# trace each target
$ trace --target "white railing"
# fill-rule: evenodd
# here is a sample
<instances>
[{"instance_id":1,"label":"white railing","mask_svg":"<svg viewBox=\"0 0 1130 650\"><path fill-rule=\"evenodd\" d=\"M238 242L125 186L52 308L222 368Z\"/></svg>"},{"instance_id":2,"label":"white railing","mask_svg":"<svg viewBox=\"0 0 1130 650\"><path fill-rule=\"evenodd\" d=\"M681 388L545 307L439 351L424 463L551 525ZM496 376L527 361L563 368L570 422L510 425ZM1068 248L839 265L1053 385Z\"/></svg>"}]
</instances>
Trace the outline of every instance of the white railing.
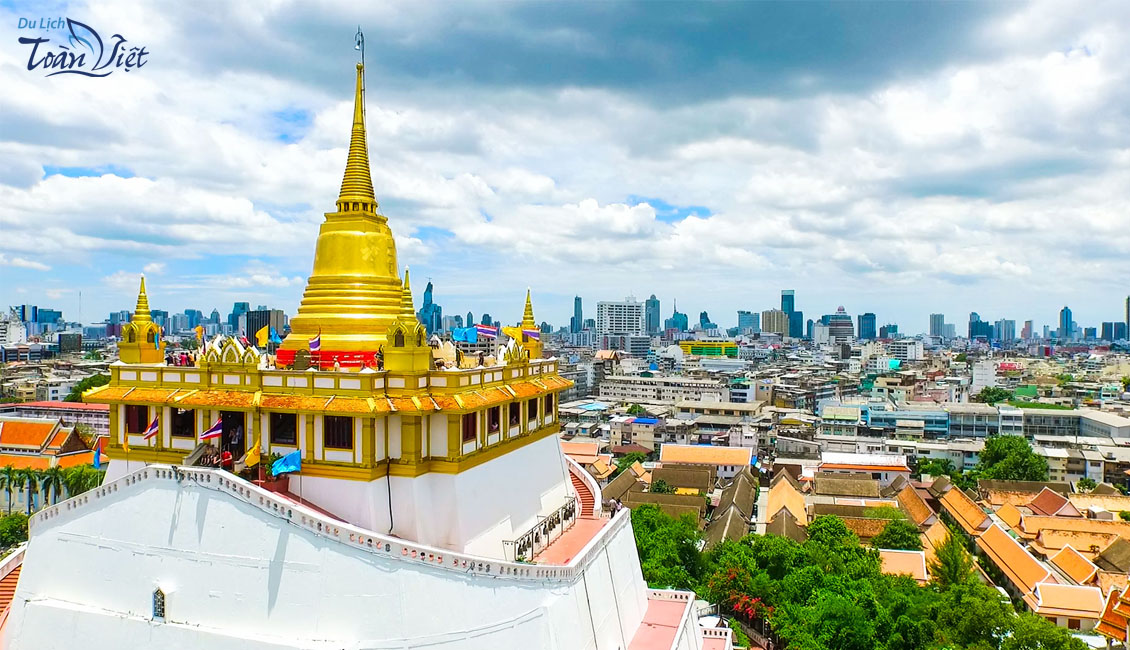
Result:
<instances>
[{"instance_id":1,"label":"white railing","mask_svg":"<svg viewBox=\"0 0 1130 650\"><path fill-rule=\"evenodd\" d=\"M561 538L566 531L570 529L575 522L578 514L578 500L568 497L565 504L548 515L537 517L537 522L524 533L513 540L503 542L505 556L507 560L518 561L531 561L555 541Z\"/></svg>"},{"instance_id":2,"label":"white railing","mask_svg":"<svg viewBox=\"0 0 1130 650\"><path fill-rule=\"evenodd\" d=\"M588 513L580 512L581 515L601 516L603 513L603 506L602 491L593 476L578 463L567 455L564 455L570 472L580 478L589 489L594 501L592 513ZM580 503L580 495L578 495L578 506Z\"/></svg>"},{"instance_id":3,"label":"white railing","mask_svg":"<svg viewBox=\"0 0 1130 650\"><path fill-rule=\"evenodd\" d=\"M27 542L23 542L12 550L12 551L0 561L0 579L7 577L13 570L22 564L27 545Z\"/></svg>"},{"instance_id":4,"label":"white railing","mask_svg":"<svg viewBox=\"0 0 1130 650\"><path fill-rule=\"evenodd\" d=\"M683 602L685 605L671 645L671 650L676 650L683 635L691 612L694 598L694 593L690 592L670 590L652 589L648 591L648 600L657 600Z\"/></svg>"},{"instance_id":5,"label":"white railing","mask_svg":"<svg viewBox=\"0 0 1130 650\"><path fill-rule=\"evenodd\" d=\"M578 578L599 553L620 530L630 524L630 510L624 509L597 532L589 543L568 565L536 565L475 556L410 542L371 531L325 516L305 506L281 497L225 471L213 468L183 467L155 464L138 470L75 497L40 510L29 520L29 534L33 536L37 528L58 517L64 517L91 504L143 483L170 481L223 492L265 512L318 535L358 550L412 564L425 565L466 574L521 580L571 582Z\"/></svg>"}]
</instances>

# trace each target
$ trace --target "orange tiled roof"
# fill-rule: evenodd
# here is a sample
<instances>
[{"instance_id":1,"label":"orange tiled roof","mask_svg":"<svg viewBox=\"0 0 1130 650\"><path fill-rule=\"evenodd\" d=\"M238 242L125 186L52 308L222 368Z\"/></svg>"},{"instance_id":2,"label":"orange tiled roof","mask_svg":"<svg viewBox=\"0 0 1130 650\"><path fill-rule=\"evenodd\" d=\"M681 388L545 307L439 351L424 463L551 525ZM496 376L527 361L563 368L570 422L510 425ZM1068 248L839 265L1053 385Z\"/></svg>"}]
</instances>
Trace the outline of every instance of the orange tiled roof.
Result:
<instances>
[{"instance_id":1,"label":"orange tiled roof","mask_svg":"<svg viewBox=\"0 0 1130 650\"><path fill-rule=\"evenodd\" d=\"M752 449L747 447L726 447L706 445L688 445L662 444L660 452L660 463L674 463L720 465L732 465L742 467L749 466L752 458Z\"/></svg>"},{"instance_id":2,"label":"orange tiled roof","mask_svg":"<svg viewBox=\"0 0 1130 650\"><path fill-rule=\"evenodd\" d=\"M70 453L56 457L56 466L63 468L69 468L82 465L93 465L93 454L90 450L78 452ZM109 458L103 453L101 456L101 463L105 463L109 462Z\"/></svg>"},{"instance_id":3,"label":"orange tiled roof","mask_svg":"<svg viewBox=\"0 0 1130 650\"><path fill-rule=\"evenodd\" d=\"M519 398L527 398L536 396L545 391L530 382L517 382L509 385L509 387L515 394Z\"/></svg>"},{"instance_id":4,"label":"orange tiled roof","mask_svg":"<svg viewBox=\"0 0 1130 650\"><path fill-rule=\"evenodd\" d=\"M1019 509L1014 505L1010 503L1006 503L999 508L996 512L999 518L1011 528L1018 528L1021 523L1023 515Z\"/></svg>"},{"instance_id":5,"label":"orange tiled roof","mask_svg":"<svg viewBox=\"0 0 1130 650\"><path fill-rule=\"evenodd\" d=\"M1102 595L1098 588L1089 586L1055 584L1044 582L1036 585L1032 594L1024 598L1040 616L1061 616L1094 620L1099 619L1104 611L1104 604Z\"/></svg>"},{"instance_id":6,"label":"orange tiled roof","mask_svg":"<svg viewBox=\"0 0 1130 650\"><path fill-rule=\"evenodd\" d=\"M1033 516L1023 517L1023 535L1033 537L1037 535L1044 529L1098 533L1114 533L1130 539L1130 522L1119 520L1107 520L1085 519L1077 517Z\"/></svg>"},{"instance_id":7,"label":"orange tiled roof","mask_svg":"<svg viewBox=\"0 0 1130 650\"><path fill-rule=\"evenodd\" d=\"M1119 537L1117 533L1096 533L1085 531L1079 531L1044 529L1039 534L1030 544L1034 549L1038 549L1046 555L1050 556L1069 545L1086 558L1092 559Z\"/></svg>"},{"instance_id":8,"label":"orange tiled roof","mask_svg":"<svg viewBox=\"0 0 1130 650\"><path fill-rule=\"evenodd\" d=\"M1130 582L1130 578L1127 574L1100 570L1097 574L1096 579L1096 583L1104 594L1109 594L1112 592L1119 592L1126 589Z\"/></svg>"},{"instance_id":9,"label":"orange tiled roof","mask_svg":"<svg viewBox=\"0 0 1130 650\"><path fill-rule=\"evenodd\" d=\"M388 399L392 406L393 412L416 412L419 410L415 402L410 397L390 397Z\"/></svg>"},{"instance_id":10,"label":"orange tiled roof","mask_svg":"<svg viewBox=\"0 0 1130 650\"><path fill-rule=\"evenodd\" d=\"M791 482L787 480L779 480L771 487L767 496L768 517L772 518L776 516L782 508L786 509L793 517L799 525L804 526L808 523L804 496L794 488Z\"/></svg>"},{"instance_id":11,"label":"orange tiled roof","mask_svg":"<svg viewBox=\"0 0 1130 650\"><path fill-rule=\"evenodd\" d=\"M1027 505L1030 510L1037 515L1058 516L1071 516L1078 517L1082 515L1071 503L1066 497L1046 487L1044 487L1038 495L1030 501Z\"/></svg>"},{"instance_id":12,"label":"orange tiled roof","mask_svg":"<svg viewBox=\"0 0 1130 650\"><path fill-rule=\"evenodd\" d=\"M951 488L939 499L943 507L958 523L967 534L975 537L981 534L990 526L991 520L961 489Z\"/></svg>"},{"instance_id":13,"label":"orange tiled roof","mask_svg":"<svg viewBox=\"0 0 1130 650\"><path fill-rule=\"evenodd\" d=\"M360 398L336 396L333 400L329 402L324 409L325 412L333 413L354 414L359 414L366 415L372 412L369 400L365 398Z\"/></svg>"},{"instance_id":14,"label":"orange tiled roof","mask_svg":"<svg viewBox=\"0 0 1130 650\"><path fill-rule=\"evenodd\" d=\"M869 540L878 535L891 520L887 519L870 518L862 517L841 516L840 518L848 528L858 536L863 541Z\"/></svg>"},{"instance_id":15,"label":"orange tiled roof","mask_svg":"<svg viewBox=\"0 0 1130 650\"><path fill-rule=\"evenodd\" d=\"M882 573L889 575L909 575L920 583L925 583L928 579L925 555L923 551L879 549Z\"/></svg>"},{"instance_id":16,"label":"orange tiled roof","mask_svg":"<svg viewBox=\"0 0 1130 650\"><path fill-rule=\"evenodd\" d=\"M935 557L937 548L945 542L949 533L948 528L939 520L935 520L925 531L920 534L927 561L932 562Z\"/></svg>"},{"instance_id":17,"label":"orange tiled roof","mask_svg":"<svg viewBox=\"0 0 1130 650\"><path fill-rule=\"evenodd\" d=\"M269 410L288 410L321 411L329 399L324 396L290 395L265 394L261 395L260 407Z\"/></svg>"},{"instance_id":18,"label":"orange tiled roof","mask_svg":"<svg viewBox=\"0 0 1130 650\"><path fill-rule=\"evenodd\" d=\"M254 407L255 393L244 391L204 390L192 392L176 402L180 405L189 406L198 406L221 407L249 409ZM127 397L125 401L132 401L132 395Z\"/></svg>"},{"instance_id":19,"label":"orange tiled roof","mask_svg":"<svg viewBox=\"0 0 1130 650\"><path fill-rule=\"evenodd\" d=\"M1119 642L1125 642L1127 638L1127 627L1130 620L1126 615L1115 611L1119 601L1119 593L1112 590L1108 595L1098 624L1094 629L1102 635Z\"/></svg>"},{"instance_id":20,"label":"orange tiled roof","mask_svg":"<svg viewBox=\"0 0 1130 650\"><path fill-rule=\"evenodd\" d=\"M50 465L52 457L43 455L0 454L0 467L12 466L17 469L36 469L40 470L47 469Z\"/></svg>"},{"instance_id":21,"label":"orange tiled roof","mask_svg":"<svg viewBox=\"0 0 1130 650\"><path fill-rule=\"evenodd\" d=\"M1099 568L1069 545L1067 545L1058 553L1050 558L1050 562L1077 584L1083 585L1089 583L1095 576Z\"/></svg>"},{"instance_id":22,"label":"orange tiled roof","mask_svg":"<svg viewBox=\"0 0 1130 650\"><path fill-rule=\"evenodd\" d=\"M994 523L976 541L977 546L989 556L997 566L1022 594L1029 594L1036 585L1049 577L1049 572L1015 540Z\"/></svg>"},{"instance_id":23,"label":"orange tiled roof","mask_svg":"<svg viewBox=\"0 0 1130 650\"><path fill-rule=\"evenodd\" d=\"M896 496L897 501L901 507L910 517L913 522L919 526L929 525L936 521L936 515L919 495L915 489L908 484Z\"/></svg>"},{"instance_id":24,"label":"orange tiled roof","mask_svg":"<svg viewBox=\"0 0 1130 650\"><path fill-rule=\"evenodd\" d=\"M37 449L42 448L52 435L58 425L58 421L13 419L0 419L0 444L6 447L15 446L33 447Z\"/></svg>"},{"instance_id":25,"label":"orange tiled roof","mask_svg":"<svg viewBox=\"0 0 1130 650\"><path fill-rule=\"evenodd\" d=\"M50 448L60 448L70 435L74 429L64 429L60 428L51 439L46 446Z\"/></svg>"},{"instance_id":26,"label":"orange tiled roof","mask_svg":"<svg viewBox=\"0 0 1130 650\"><path fill-rule=\"evenodd\" d=\"M593 442L578 442L560 441L560 445L563 453L574 457L575 460L577 456L585 457L596 457L599 453L599 443Z\"/></svg>"}]
</instances>

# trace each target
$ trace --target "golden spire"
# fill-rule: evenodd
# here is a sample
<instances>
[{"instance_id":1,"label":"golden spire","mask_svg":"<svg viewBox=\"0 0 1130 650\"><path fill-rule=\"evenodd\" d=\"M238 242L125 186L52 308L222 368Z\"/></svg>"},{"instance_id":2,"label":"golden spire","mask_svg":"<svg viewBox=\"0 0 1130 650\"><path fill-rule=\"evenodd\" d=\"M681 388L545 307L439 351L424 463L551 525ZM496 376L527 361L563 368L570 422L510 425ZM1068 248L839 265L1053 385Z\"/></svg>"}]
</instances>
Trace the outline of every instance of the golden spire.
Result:
<instances>
[{"instance_id":1,"label":"golden spire","mask_svg":"<svg viewBox=\"0 0 1130 650\"><path fill-rule=\"evenodd\" d=\"M145 283L144 275L141 275L140 286L135 312L132 318L132 322L151 322L152 320L147 297Z\"/></svg>"},{"instance_id":2,"label":"golden spire","mask_svg":"<svg viewBox=\"0 0 1130 650\"><path fill-rule=\"evenodd\" d=\"M370 173L364 117L364 64L358 63L352 131L346 167L337 204L339 213L357 210L369 213L376 213L376 201Z\"/></svg>"},{"instance_id":3,"label":"golden spire","mask_svg":"<svg viewBox=\"0 0 1130 650\"><path fill-rule=\"evenodd\" d=\"M530 290L528 287L524 313L521 327L525 329L537 329L537 325L534 319Z\"/></svg>"},{"instance_id":4,"label":"golden spire","mask_svg":"<svg viewBox=\"0 0 1130 650\"><path fill-rule=\"evenodd\" d=\"M413 299L410 287L409 272L409 267L406 266L405 269L402 289L401 310L401 318L415 322L416 318L414 307Z\"/></svg>"}]
</instances>

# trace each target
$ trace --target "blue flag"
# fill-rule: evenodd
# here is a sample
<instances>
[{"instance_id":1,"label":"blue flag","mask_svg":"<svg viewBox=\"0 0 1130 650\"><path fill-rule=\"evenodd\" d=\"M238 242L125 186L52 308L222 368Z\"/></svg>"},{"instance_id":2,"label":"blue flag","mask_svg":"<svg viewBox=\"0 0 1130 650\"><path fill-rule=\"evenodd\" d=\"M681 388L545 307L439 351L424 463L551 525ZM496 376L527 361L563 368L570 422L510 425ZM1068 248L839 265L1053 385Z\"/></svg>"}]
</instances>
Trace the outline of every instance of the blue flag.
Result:
<instances>
[{"instance_id":1,"label":"blue flag","mask_svg":"<svg viewBox=\"0 0 1130 650\"><path fill-rule=\"evenodd\" d=\"M298 472L301 470L301 450L296 450L279 459L274 462L271 467L271 471L272 475L276 476L287 473Z\"/></svg>"},{"instance_id":2,"label":"blue flag","mask_svg":"<svg viewBox=\"0 0 1130 650\"><path fill-rule=\"evenodd\" d=\"M94 455L93 462L93 467L96 469L100 469L101 464L100 459L100 441L96 439L93 451Z\"/></svg>"},{"instance_id":3,"label":"blue flag","mask_svg":"<svg viewBox=\"0 0 1130 650\"><path fill-rule=\"evenodd\" d=\"M269 342L273 344L281 344L283 340L279 337L278 333L274 327L270 327L269 332Z\"/></svg>"}]
</instances>

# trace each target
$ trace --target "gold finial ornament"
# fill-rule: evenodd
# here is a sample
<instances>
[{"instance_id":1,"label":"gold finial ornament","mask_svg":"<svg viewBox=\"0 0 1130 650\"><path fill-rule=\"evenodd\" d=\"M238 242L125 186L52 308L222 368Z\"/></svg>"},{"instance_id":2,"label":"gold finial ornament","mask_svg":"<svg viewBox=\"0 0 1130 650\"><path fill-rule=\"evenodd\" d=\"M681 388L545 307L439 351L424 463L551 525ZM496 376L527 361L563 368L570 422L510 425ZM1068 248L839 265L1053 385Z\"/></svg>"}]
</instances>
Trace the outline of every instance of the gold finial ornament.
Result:
<instances>
[{"instance_id":1,"label":"gold finial ornament","mask_svg":"<svg viewBox=\"0 0 1130 650\"><path fill-rule=\"evenodd\" d=\"M165 341L161 338L161 329L152 319L146 291L145 279L142 275L135 311L130 322L122 325L121 338L118 344L120 361L129 364L143 364L160 363L164 360Z\"/></svg>"},{"instance_id":2,"label":"gold finial ornament","mask_svg":"<svg viewBox=\"0 0 1130 650\"><path fill-rule=\"evenodd\" d=\"M140 279L140 287L135 312L131 322L151 322L152 320L148 302L144 274Z\"/></svg>"}]
</instances>

